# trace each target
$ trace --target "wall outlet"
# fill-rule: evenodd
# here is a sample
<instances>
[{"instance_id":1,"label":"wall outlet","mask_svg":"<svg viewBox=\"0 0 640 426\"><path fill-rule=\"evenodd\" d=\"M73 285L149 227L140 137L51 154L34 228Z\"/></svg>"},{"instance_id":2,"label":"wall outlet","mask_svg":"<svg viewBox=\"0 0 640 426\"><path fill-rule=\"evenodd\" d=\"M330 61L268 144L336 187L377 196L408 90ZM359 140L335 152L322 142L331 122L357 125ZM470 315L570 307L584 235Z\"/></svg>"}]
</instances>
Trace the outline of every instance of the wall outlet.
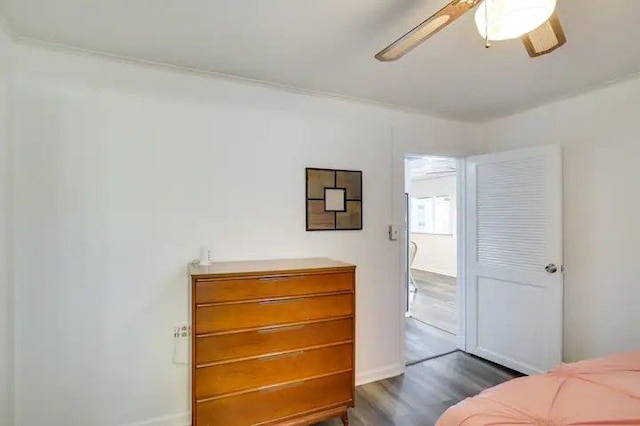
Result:
<instances>
[{"instance_id":1,"label":"wall outlet","mask_svg":"<svg viewBox=\"0 0 640 426\"><path fill-rule=\"evenodd\" d=\"M175 339L189 339L191 335L191 325L184 323L180 324L176 324L173 329L173 335Z\"/></svg>"}]
</instances>

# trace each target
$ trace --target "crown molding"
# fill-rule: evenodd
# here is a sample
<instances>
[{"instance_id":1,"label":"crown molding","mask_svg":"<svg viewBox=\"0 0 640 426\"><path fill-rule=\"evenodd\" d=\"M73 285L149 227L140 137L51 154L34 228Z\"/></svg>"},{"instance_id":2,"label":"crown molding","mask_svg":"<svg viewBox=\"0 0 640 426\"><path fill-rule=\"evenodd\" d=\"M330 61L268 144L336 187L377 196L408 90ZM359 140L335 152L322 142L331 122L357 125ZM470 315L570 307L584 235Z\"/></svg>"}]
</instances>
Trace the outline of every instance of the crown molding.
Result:
<instances>
[{"instance_id":1,"label":"crown molding","mask_svg":"<svg viewBox=\"0 0 640 426\"><path fill-rule=\"evenodd\" d=\"M161 62L149 60L68 45L63 43L56 43L24 36L17 36L12 39L18 44L46 49L74 55L109 60L114 62L163 71L169 71L180 74L197 76L234 82L239 84L269 88L296 94L306 95L318 98L336 100L384 109L456 123L468 123L462 120L396 104L380 102L372 100L334 93L314 90L270 81L255 79L208 70L190 67L168 62Z\"/></svg>"},{"instance_id":2,"label":"crown molding","mask_svg":"<svg viewBox=\"0 0 640 426\"><path fill-rule=\"evenodd\" d=\"M459 124L484 125L561 102L577 98L587 94L629 81L640 78L640 71L621 76L617 78L594 84L572 92L550 98L540 102L527 103L506 113L497 113L487 117L470 116L464 117L456 117L450 114L440 114L436 112L413 108L391 103L382 102L335 93L303 88L282 83L250 78L208 70L189 67L174 63L154 61L74 46L62 43L57 43L20 35L15 32L4 16L0 15L0 31L4 32L10 40L17 44L42 48L87 57L106 59L115 62L153 69L234 82L240 84L257 87L261 87L325 99L335 100L431 118Z\"/></svg>"},{"instance_id":3,"label":"crown molding","mask_svg":"<svg viewBox=\"0 0 640 426\"><path fill-rule=\"evenodd\" d=\"M488 124L522 114L523 114L558 103L575 99L588 94L640 78L640 71L638 71L616 78L584 87L566 94L553 97L541 102L527 104L513 110L507 114L503 114L481 119L468 121L468 123L479 125Z\"/></svg>"}]
</instances>

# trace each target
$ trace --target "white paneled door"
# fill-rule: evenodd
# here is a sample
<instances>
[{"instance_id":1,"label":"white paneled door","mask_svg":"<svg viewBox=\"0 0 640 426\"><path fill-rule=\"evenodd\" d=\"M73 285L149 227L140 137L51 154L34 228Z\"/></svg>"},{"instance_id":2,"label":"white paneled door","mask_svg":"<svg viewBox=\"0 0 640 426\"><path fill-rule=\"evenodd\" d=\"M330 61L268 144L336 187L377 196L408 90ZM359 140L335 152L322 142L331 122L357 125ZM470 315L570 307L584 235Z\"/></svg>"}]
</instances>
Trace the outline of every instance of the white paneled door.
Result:
<instances>
[{"instance_id":1,"label":"white paneled door","mask_svg":"<svg viewBox=\"0 0 640 426\"><path fill-rule=\"evenodd\" d=\"M541 373L560 363L562 358L563 300L562 243L562 175L560 146L543 146L528 149L471 157L467 159L467 314L467 351L478 356L527 374Z\"/></svg>"}]
</instances>

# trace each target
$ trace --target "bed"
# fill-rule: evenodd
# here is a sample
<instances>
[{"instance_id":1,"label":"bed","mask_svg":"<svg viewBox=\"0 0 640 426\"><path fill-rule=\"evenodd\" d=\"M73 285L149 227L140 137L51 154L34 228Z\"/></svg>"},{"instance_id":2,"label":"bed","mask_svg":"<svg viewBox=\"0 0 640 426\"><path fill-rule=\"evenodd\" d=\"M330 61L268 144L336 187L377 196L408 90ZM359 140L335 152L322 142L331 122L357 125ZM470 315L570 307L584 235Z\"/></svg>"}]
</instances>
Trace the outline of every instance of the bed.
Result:
<instances>
[{"instance_id":1,"label":"bed","mask_svg":"<svg viewBox=\"0 0 640 426\"><path fill-rule=\"evenodd\" d=\"M546 374L515 379L484 391L476 396L465 400L447 410L437 422L437 426L536 425L640 425L640 351L612 355L596 359L561 365Z\"/></svg>"}]
</instances>

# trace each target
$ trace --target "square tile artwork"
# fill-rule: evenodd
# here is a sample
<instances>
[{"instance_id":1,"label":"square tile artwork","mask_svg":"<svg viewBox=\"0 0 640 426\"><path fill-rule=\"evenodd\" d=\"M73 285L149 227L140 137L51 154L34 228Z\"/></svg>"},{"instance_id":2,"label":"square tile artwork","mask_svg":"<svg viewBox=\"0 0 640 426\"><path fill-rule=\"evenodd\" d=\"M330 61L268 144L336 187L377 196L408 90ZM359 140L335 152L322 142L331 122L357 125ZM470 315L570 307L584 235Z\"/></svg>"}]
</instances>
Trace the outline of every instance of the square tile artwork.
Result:
<instances>
[{"instance_id":1,"label":"square tile artwork","mask_svg":"<svg viewBox=\"0 0 640 426\"><path fill-rule=\"evenodd\" d=\"M306 168L306 231L337 230L362 230L362 171L356 171Z\"/></svg>"}]
</instances>

